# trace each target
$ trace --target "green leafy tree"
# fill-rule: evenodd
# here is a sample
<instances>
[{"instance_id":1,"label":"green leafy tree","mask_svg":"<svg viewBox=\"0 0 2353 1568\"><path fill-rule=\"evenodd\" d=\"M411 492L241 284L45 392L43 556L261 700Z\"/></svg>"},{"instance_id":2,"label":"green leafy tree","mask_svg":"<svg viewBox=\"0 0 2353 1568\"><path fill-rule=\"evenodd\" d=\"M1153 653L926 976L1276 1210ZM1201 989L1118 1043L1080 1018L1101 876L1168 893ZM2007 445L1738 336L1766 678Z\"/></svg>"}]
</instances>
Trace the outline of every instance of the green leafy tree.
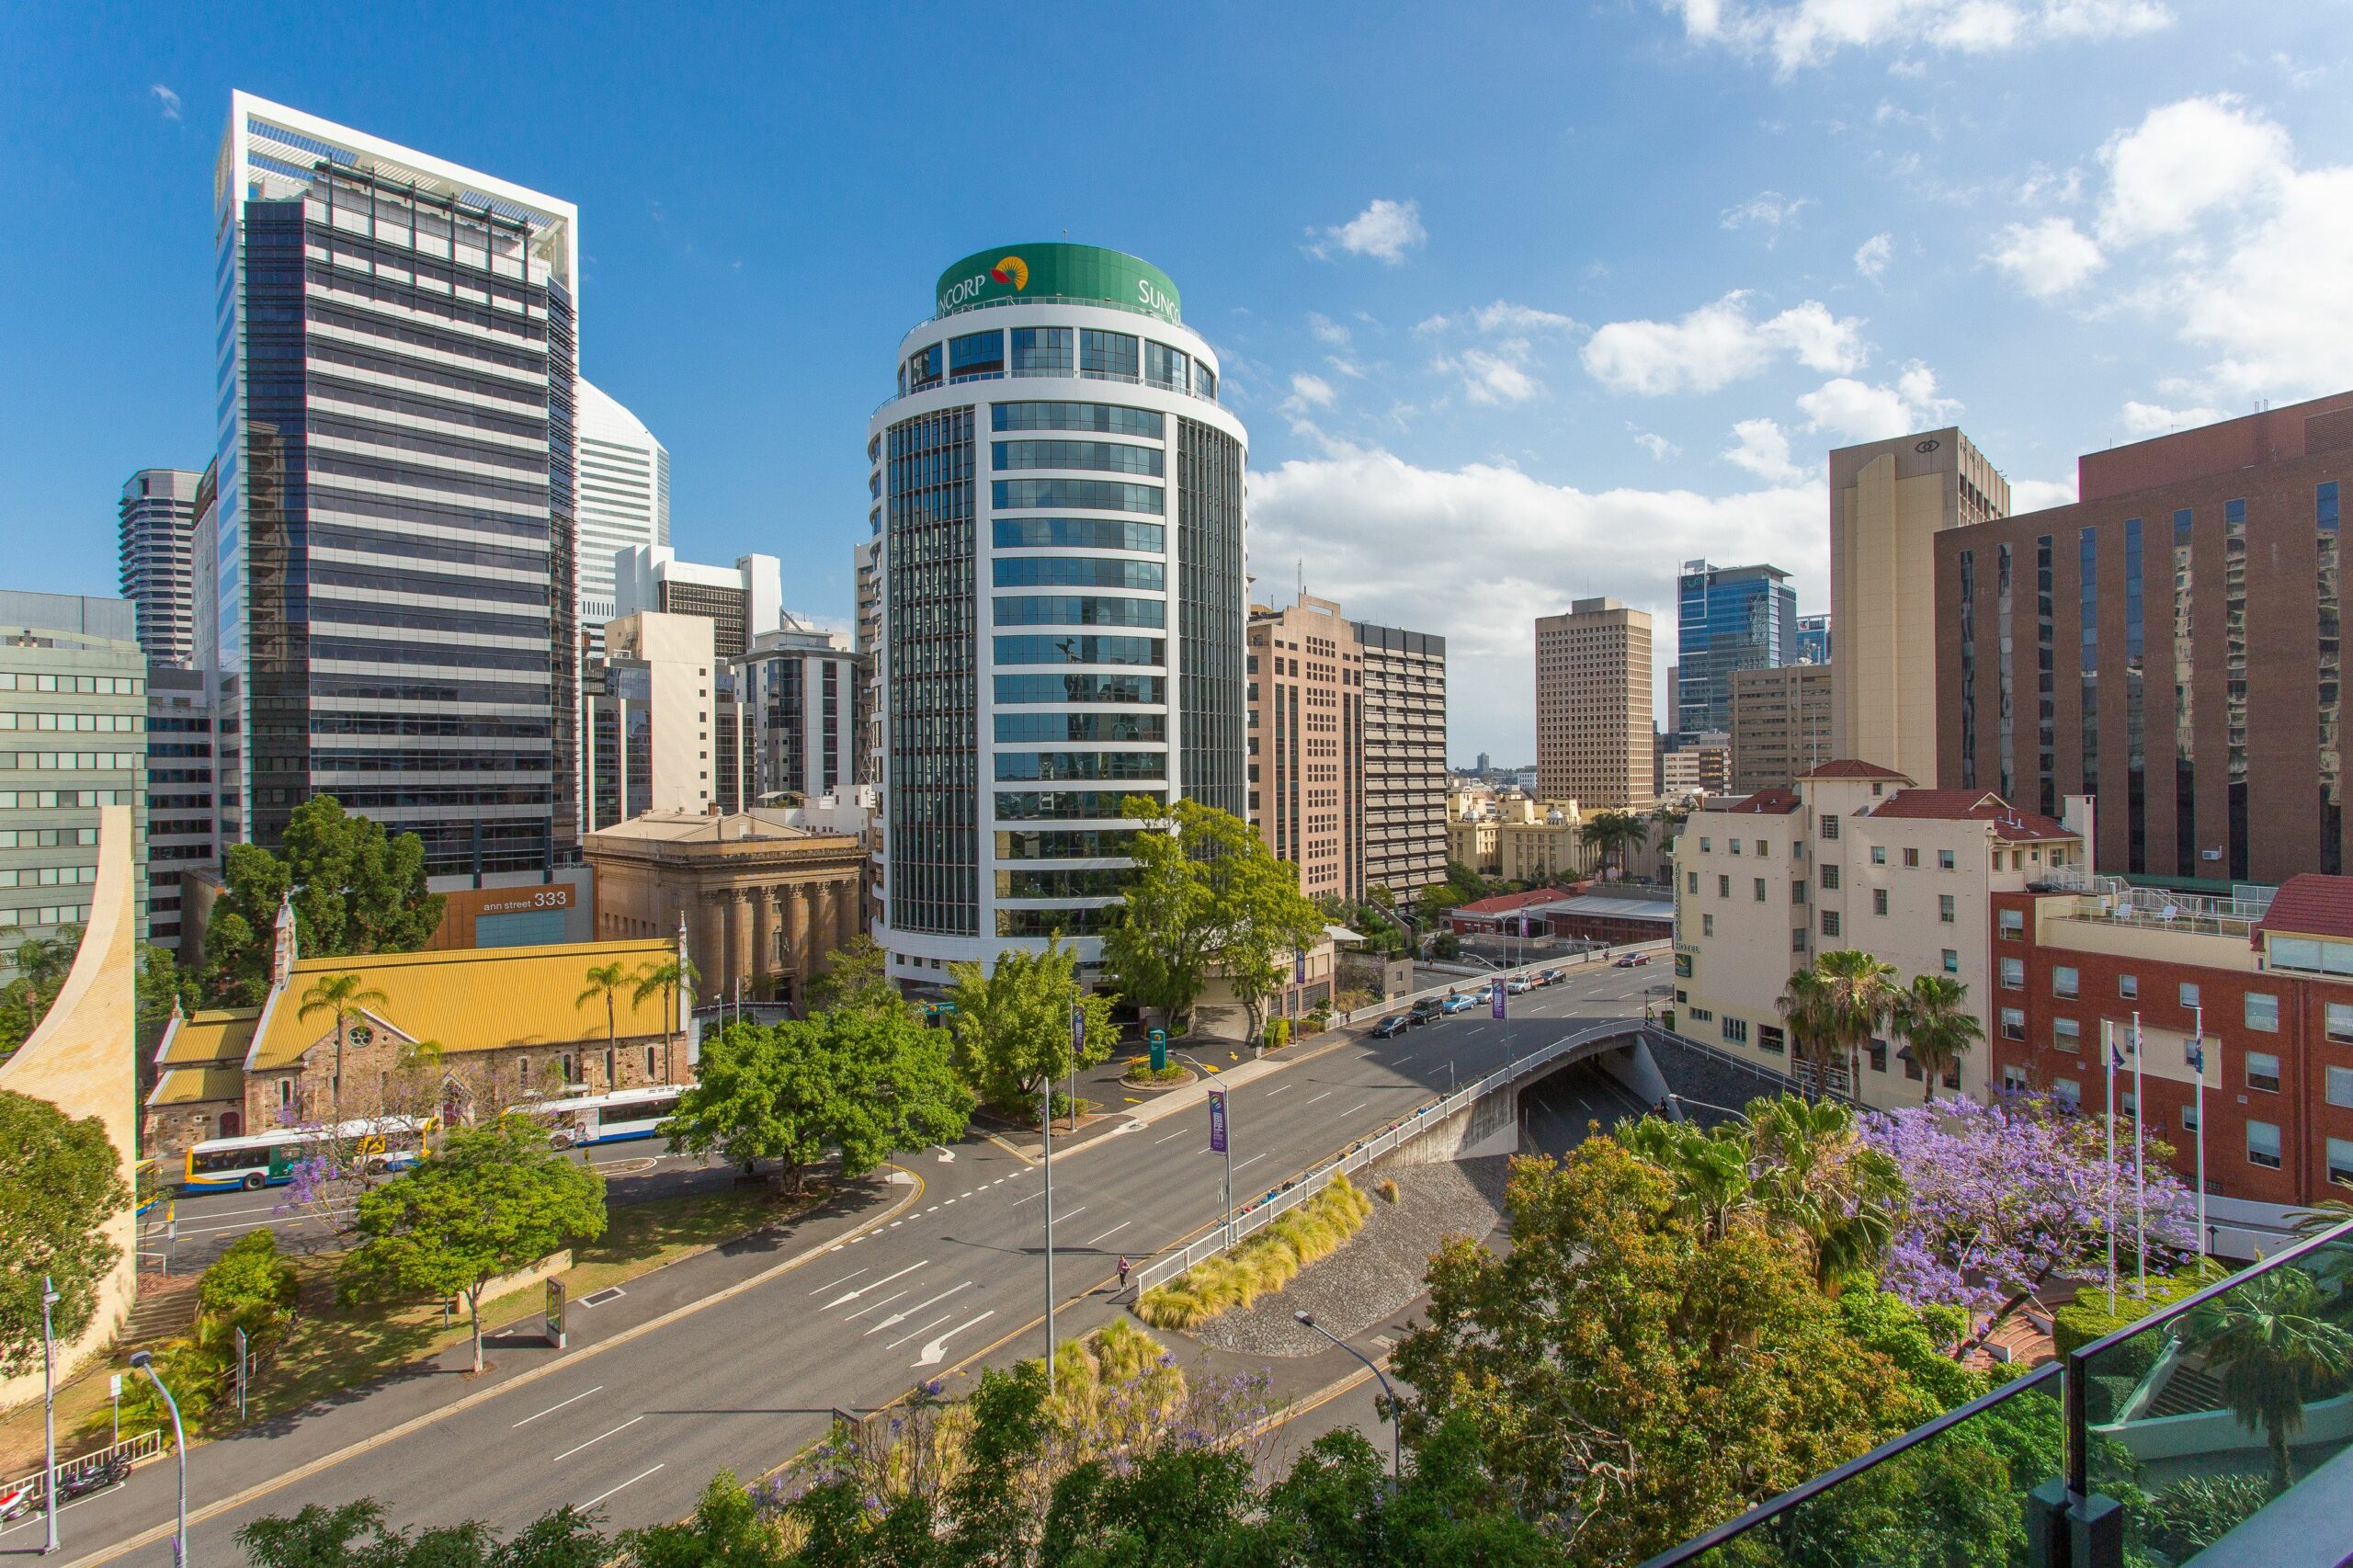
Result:
<instances>
[{"instance_id":1,"label":"green leafy tree","mask_svg":"<svg viewBox=\"0 0 2353 1568\"><path fill-rule=\"evenodd\" d=\"M1920 974L1891 999L1891 1030L1904 1040L1924 1078L1923 1101L1932 1098L1937 1086L1948 1073L1957 1070L1971 1047L1984 1039L1983 1028L1968 1007L1966 984L1941 974Z\"/></svg>"},{"instance_id":2,"label":"green leafy tree","mask_svg":"<svg viewBox=\"0 0 2353 1568\"><path fill-rule=\"evenodd\" d=\"M688 958L674 954L657 962L650 961L641 967L634 979L632 992L633 1002L640 1006L657 994L663 998L664 1046L664 1082L678 1083L673 1053L677 1015L676 997L681 991L690 991L700 983L699 971Z\"/></svg>"},{"instance_id":3,"label":"green leafy tree","mask_svg":"<svg viewBox=\"0 0 2353 1568\"><path fill-rule=\"evenodd\" d=\"M784 1536L775 1517L763 1511L732 1471L723 1470L711 1478L689 1518L631 1532L622 1540L625 1560L634 1568L779 1568L789 1560Z\"/></svg>"},{"instance_id":4,"label":"green leafy tree","mask_svg":"<svg viewBox=\"0 0 2353 1568\"><path fill-rule=\"evenodd\" d=\"M2353 1336L2325 1315L2331 1301L2311 1272L2284 1265L2189 1309L2186 1336L2202 1350L2204 1369L2220 1381L2227 1405L2241 1424L2266 1436L2275 1492L2286 1490L2291 1480L2290 1438L2302 1429L2307 1403L2341 1391L2353 1363Z\"/></svg>"},{"instance_id":5,"label":"green leafy tree","mask_svg":"<svg viewBox=\"0 0 2353 1568\"><path fill-rule=\"evenodd\" d=\"M1418 1443L1448 1420L1465 1421L1497 1486L1586 1564L1632 1563L1864 1450L1898 1427L1893 1367L1848 1338L1836 1303L1816 1288L1810 1248L1786 1228L1736 1215L1716 1234L1681 1210L1673 1176L1607 1136L1589 1138L1563 1163L1519 1161L1506 1190L1514 1248L1503 1258L1458 1237L1432 1258L1427 1323L1399 1344L1393 1366L1415 1392L1403 1410L1406 1439Z\"/></svg>"},{"instance_id":6,"label":"green leafy tree","mask_svg":"<svg viewBox=\"0 0 2353 1568\"><path fill-rule=\"evenodd\" d=\"M887 957L881 946L870 936L859 935L827 956L825 971L808 985L809 1000L813 1008L833 1011L854 1010L893 1010L908 1006L887 973Z\"/></svg>"},{"instance_id":7,"label":"green leafy tree","mask_svg":"<svg viewBox=\"0 0 2353 1568\"><path fill-rule=\"evenodd\" d=\"M1085 1028L1075 1065L1083 1068L1107 1060L1117 1044L1118 1031L1110 1017L1113 996L1086 991L1077 979L1075 951L1054 937L1041 949L1007 949L999 953L993 970L961 960L949 965L956 1065L984 1104L1007 1114L1024 1114L1036 1106L1041 1085L1062 1079L1073 1068L1073 1006L1084 1008Z\"/></svg>"},{"instance_id":8,"label":"green leafy tree","mask_svg":"<svg viewBox=\"0 0 2353 1568\"><path fill-rule=\"evenodd\" d=\"M487 1525L473 1520L413 1533L390 1528L386 1508L371 1498L336 1506L310 1505L292 1516L267 1516L242 1528L234 1538L249 1568L599 1568L612 1560L612 1547L597 1529L592 1516L570 1506L542 1516L512 1539L502 1541Z\"/></svg>"},{"instance_id":9,"label":"green leafy tree","mask_svg":"<svg viewBox=\"0 0 2353 1568\"><path fill-rule=\"evenodd\" d=\"M330 1091L334 1112L331 1120L339 1131L343 1119L341 1113L345 1049L349 1027L369 1009L387 1006L390 998L379 988L367 985L363 977L356 973L318 976L305 990L299 1002L298 1020L307 1020L321 1014L333 1017L335 1040Z\"/></svg>"},{"instance_id":10,"label":"green leafy tree","mask_svg":"<svg viewBox=\"0 0 2353 1568\"><path fill-rule=\"evenodd\" d=\"M972 1099L949 1063L947 1038L904 1011L834 1013L768 1026L736 1022L705 1044L696 1081L661 1131L681 1148L699 1153L715 1153L750 1171L762 1160L776 1161L797 1184L802 1170L836 1147L844 1177L861 1176L895 1153L955 1141L968 1126Z\"/></svg>"},{"instance_id":11,"label":"green leafy tree","mask_svg":"<svg viewBox=\"0 0 2353 1568\"><path fill-rule=\"evenodd\" d=\"M223 854L224 893L215 906L204 937L204 992L220 1006L258 1005L267 990L271 932L282 900L290 896L301 951L314 958L421 949L439 923L445 900L428 891L422 842L414 833L392 836L369 818L347 812L332 795L315 795L293 809L278 854L255 845L233 845Z\"/></svg>"},{"instance_id":12,"label":"green leafy tree","mask_svg":"<svg viewBox=\"0 0 2353 1568\"><path fill-rule=\"evenodd\" d=\"M551 1148L544 1130L524 1117L509 1116L492 1125L452 1132L438 1155L359 1197L353 1221L361 1244L345 1259L340 1282L354 1297L409 1292L466 1299L472 1328L473 1369L483 1369L481 1293L497 1277L517 1271L574 1241L594 1239L606 1230L605 1178L593 1166L565 1158Z\"/></svg>"},{"instance_id":13,"label":"green leafy tree","mask_svg":"<svg viewBox=\"0 0 2353 1568\"><path fill-rule=\"evenodd\" d=\"M61 1298L51 1313L59 1342L70 1343L87 1327L97 1308L98 1284L119 1259L120 1248L102 1229L129 1201L119 1154L97 1117L73 1120L48 1101L0 1089L0 1254L8 1263L0 1272L0 1372L19 1373L39 1365L42 1352L41 1292L46 1275Z\"/></svg>"}]
</instances>

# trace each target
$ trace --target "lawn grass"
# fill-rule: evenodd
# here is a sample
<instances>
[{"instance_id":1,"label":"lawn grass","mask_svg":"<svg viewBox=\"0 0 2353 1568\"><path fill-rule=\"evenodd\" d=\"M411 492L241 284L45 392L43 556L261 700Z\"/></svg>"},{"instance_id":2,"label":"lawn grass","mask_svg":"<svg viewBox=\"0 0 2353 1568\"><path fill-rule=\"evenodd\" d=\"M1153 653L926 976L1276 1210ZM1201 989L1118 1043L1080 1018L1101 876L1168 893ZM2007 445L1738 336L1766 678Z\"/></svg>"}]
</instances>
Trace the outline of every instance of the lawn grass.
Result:
<instances>
[{"instance_id":1,"label":"lawn grass","mask_svg":"<svg viewBox=\"0 0 2353 1568\"><path fill-rule=\"evenodd\" d=\"M1172 1281L1145 1292L1136 1305L1137 1315L1156 1327L1184 1331L1233 1308L1247 1306L1262 1293L1280 1290L1302 1267L1339 1248L1359 1229L1371 1211L1371 1199L1337 1173L1324 1191L1283 1214L1232 1251L1205 1259Z\"/></svg>"},{"instance_id":2,"label":"lawn grass","mask_svg":"<svg viewBox=\"0 0 2353 1568\"><path fill-rule=\"evenodd\" d=\"M336 1305L333 1274L341 1256L327 1253L291 1258L301 1278L301 1316L273 1363L256 1377L248 1413L255 1421L298 1410L388 1376L469 1340L471 1330L462 1304L446 1322L438 1303ZM604 1237L574 1247L574 1266L562 1276L571 1300L639 1278L679 1258L801 1215L824 1199L825 1190L814 1184L799 1196L763 1188L687 1195L612 1207ZM119 1355L93 1361L85 1372L58 1390L58 1451L63 1458L102 1447L110 1437L108 1374L126 1369ZM0 1478L39 1471L42 1453L41 1407L37 1401L0 1417ZM537 1284L483 1303L484 1334L535 1317L544 1309L544 1287Z\"/></svg>"}]
</instances>

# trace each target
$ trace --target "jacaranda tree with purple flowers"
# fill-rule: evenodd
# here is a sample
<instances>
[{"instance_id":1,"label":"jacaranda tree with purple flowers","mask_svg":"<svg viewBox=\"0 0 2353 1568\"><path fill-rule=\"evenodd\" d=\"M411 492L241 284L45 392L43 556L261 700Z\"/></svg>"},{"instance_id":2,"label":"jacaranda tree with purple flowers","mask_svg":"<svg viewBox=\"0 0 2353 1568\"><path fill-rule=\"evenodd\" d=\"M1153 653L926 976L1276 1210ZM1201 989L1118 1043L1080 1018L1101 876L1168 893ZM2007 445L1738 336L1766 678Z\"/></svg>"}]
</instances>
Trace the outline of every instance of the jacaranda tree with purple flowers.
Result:
<instances>
[{"instance_id":1,"label":"jacaranda tree with purple flowers","mask_svg":"<svg viewBox=\"0 0 2353 1568\"><path fill-rule=\"evenodd\" d=\"M2056 1278L2104 1273L2113 1210L2125 1268L2131 1268L2136 1207L2134 1137L2147 1140L2146 1233L2154 1250L2188 1250L2194 1238L2194 1199L2167 1165L2171 1148L2130 1123L2119 1124L2114 1164L2109 1164L2105 1123L2047 1096L2019 1095L1990 1108L1958 1096L1866 1117L1865 1137L1895 1160L1910 1194L1880 1269L1881 1285L1916 1306L1961 1305L1984 1317L1953 1353L1964 1357Z\"/></svg>"}]
</instances>

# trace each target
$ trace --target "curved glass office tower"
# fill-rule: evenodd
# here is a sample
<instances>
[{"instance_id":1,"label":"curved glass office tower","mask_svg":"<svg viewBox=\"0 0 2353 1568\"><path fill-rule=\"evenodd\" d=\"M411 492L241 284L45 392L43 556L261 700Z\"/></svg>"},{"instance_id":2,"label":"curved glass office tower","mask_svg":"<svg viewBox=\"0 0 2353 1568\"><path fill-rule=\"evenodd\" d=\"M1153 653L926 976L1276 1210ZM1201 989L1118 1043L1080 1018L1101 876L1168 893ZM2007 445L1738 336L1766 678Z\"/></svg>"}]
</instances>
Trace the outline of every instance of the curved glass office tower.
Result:
<instances>
[{"instance_id":1,"label":"curved glass office tower","mask_svg":"<svg viewBox=\"0 0 2353 1568\"><path fill-rule=\"evenodd\" d=\"M981 960L1063 933L1092 960L1125 862L1117 854L1124 797L1188 798L1245 812L1244 426L1217 403L1218 361L1207 343L1181 324L1178 291L1164 272L1134 257L1089 246L1043 244L998 247L964 258L939 277L936 313L900 343L896 391L871 418L868 450L882 599L880 671L885 755L881 915L875 931L897 978L944 984L946 961Z\"/></svg>"}]
</instances>

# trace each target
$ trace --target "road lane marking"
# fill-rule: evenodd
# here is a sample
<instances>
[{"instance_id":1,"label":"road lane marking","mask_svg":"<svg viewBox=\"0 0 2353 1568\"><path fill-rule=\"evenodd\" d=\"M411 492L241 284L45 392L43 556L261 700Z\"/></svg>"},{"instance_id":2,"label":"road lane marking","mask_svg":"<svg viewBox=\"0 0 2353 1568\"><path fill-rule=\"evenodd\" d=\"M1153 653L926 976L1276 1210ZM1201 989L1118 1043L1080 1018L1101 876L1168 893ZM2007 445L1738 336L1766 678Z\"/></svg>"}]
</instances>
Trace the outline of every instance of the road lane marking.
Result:
<instances>
[{"instance_id":1,"label":"road lane marking","mask_svg":"<svg viewBox=\"0 0 2353 1568\"><path fill-rule=\"evenodd\" d=\"M1329 1097L1334 1091L1326 1091L1313 1097L1308 1101L1303 1103L1309 1105L1314 1104L1325 1097Z\"/></svg>"},{"instance_id":2,"label":"road lane marking","mask_svg":"<svg viewBox=\"0 0 2353 1568\"><path fill-rule=\"evenodd\" d=\"M639 1481L642 1480L665 1467L666 1461L663 1461L579 1506L584 1512Z\"/></svg>"},{"instance_id":3,"label":"road lane marking","mask_svg":"<svg viewBox=\"0 0 2353 1568\"><path fill-rule=\"evenodd\" d=\"M1270 1097L1286 1090L1294 1085L1286 1084L1268 1090L1265 1097Z\"/></svg>"},{"instance_id":4,"label":"road lane marking","mask_svg":"<svg viewBox=\"0 0 2353 1568\"><path fill-rule=\"evenodd\" d=\"M1124 1221L1081 1244L1087 1246L1092 1246L1121 1230L1127 1228L1131 1221Z\"/></svg>"},{"instance_id":5,"label":"road lane marking","mask_svg":"<svg viewBox=\"0 0 2353 1568\"><path fill-rule=\"evenodd\" d=\"M937 1364L944 1358L947 1341L995 1315L995 1310L991 1309L944 1333L923 1346L918 1361L913 1365L918 1368Z\"/></svg>"},{"instance_id":6,"label":"road lane marking","mask_svg":"<svg viewBox=\"0 0 2353 1568\"><path fill-rule=\"evenodd\" d=\"M929 1259L922 1259L891 1274L848 1292L825 1304L819 1310L827 1311L859 1298L869 1291L925 1266L928 1263Z\"/></svg>"},{"instance_id":7,"label":"road lane marking","mask_svg":"<svg viewBox=\"0 0 2353 1568\"><path fill-rule=\"evenodd\" d=\"M819 1295L867 1272L867 1269L862 1268L840 1277L807 1293L813 1297Z\"/></svg>"},{"instance_id":8,"label":"road lane marking","mask_svg":"<svg viewBox=\"0 0 2353 1568\"><path fill-rule=\"evenodd\" d=\"M602 1434L553 1457L551 1462L557 1462L601 1441L645 1419L644 1415L641 1415Z\"/></svg>"},{"instance_id":9,"label":"road lane marking","mask_svg":"<svg viewBox=\"0 0 2353 1568\"><path fill-rule=\"evenodd\" d=\"M1234 1169L1238 1171L1257 1161L1267 1157L1265 1152L1252 1156L1237 1165Z\"/></svg>"},{"instance_id":10,"label":"road lane marking","mask_svg":"<svg viewBox=\"0 0 2353 1568\"><path fill-rule=\"evenodd\" d=\"M1030 1201L1036 1200L1044 1196L1043 1188L1040 1192L1031 1194L1025 1198L1015 1200L1011 1207L1019 1207Z\"/></svg>"},{"instance_id":11,"label":"road lane marking","mask_svg":"<svg viewBox=\"0 0 2353 1568\"><path fill-rule=\"evenodd\" d=\"M846 1321L854 1321L856 1317L870 1312L877 1311L909 1292L906 1289L892 1294L847 1315Z\"/></svg>"},{"instance_id":12,"label":"road lane marking","mask_svg":"<svg viewBox=\"0 0 2353 1568\"><path fill-rule=\"evenodd\" d=\"M546 1415L563 1408L602 1390L601 1384L512 1424L514 1429L529 1424Z\"/></svg>"},{"instance_id":13,"label":"road lane marking","mask_svg":"<svg viewBox=\"0 0 2353 1568\"><path fill-rule=\"evenodd\" d=\"M1154 1141L1154 1147L1178 1137L1186 1136L1188 1130L1183 1130L1167 1135L1160 1139Z\"/></svg>"},{"instance_id":14,"label":"road lane marking","mask_svg":"<svg viewBox=\"0 0 2353 1568\"><path fill-rule=\"evenodd\" d=\"M866 1332L866 1335L894 1325L971 1286L972 1281L967 1280L941 1292L926 1301L881 1320Z\"/></svg>"},{"instance_id":15,"label":"road lane marking","mask_svg":"<svg viewBox=\"0 0 2353 1568\"><path fill-rule=\"evenodd\" d=\"M1358 1106L1350 1108L1339 1114L1345 1117L1366 1108L1369 1102L1360 1102Z\"/></svg>"},{"instance_id":16,"label":"road lane marking","mask_svg":"<svg viewBox=\"0 0 2353 1568\"><path fill-rule=\"evenodd\" d=\"M886 1350L894 1349L899 1346L926 1333L946 1322L952 1313L941 1315L919 1328L886 1344Z\"/></svg>"},{"instance_id":17,"label":"road lane marking","mask_svg":"<svg viewBox=\"0 0 2353 1568\"><path fill-rule=\"evenodd\" d=\"M1086 1206L1082 1205L1078 1209L1074 1209L1064 1214L1056 1217L1056 1222L1065 1223L1074 1219L1080 1213L1085 1211Z\"/></svg>"}]
</instances>

